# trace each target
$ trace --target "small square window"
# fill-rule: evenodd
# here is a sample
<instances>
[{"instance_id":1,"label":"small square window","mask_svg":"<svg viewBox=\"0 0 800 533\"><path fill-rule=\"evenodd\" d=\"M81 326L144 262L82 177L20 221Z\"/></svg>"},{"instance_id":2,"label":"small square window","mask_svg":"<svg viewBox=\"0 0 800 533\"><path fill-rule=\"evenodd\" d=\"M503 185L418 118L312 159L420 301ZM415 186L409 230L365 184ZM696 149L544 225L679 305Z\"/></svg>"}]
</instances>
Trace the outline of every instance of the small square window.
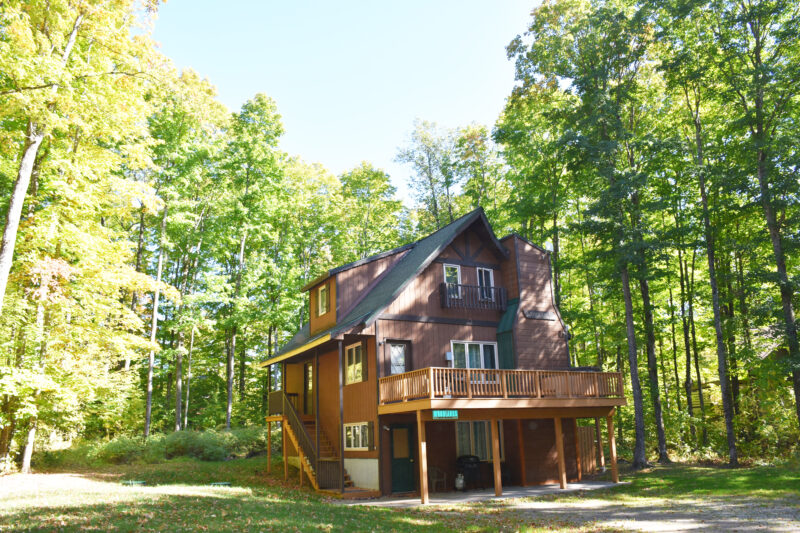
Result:
<instances>
[{"instance_id":1,"label":"small square window","mask_svg":"<svg viewBox=\"0 0 800 533\"><path fill-rule=\"evenodd\" d=\"M344 426L345 438L345 450L369 450L369 423L365 422L358 422L360 423L346 424Z\"/></svg>"}]
</instances>

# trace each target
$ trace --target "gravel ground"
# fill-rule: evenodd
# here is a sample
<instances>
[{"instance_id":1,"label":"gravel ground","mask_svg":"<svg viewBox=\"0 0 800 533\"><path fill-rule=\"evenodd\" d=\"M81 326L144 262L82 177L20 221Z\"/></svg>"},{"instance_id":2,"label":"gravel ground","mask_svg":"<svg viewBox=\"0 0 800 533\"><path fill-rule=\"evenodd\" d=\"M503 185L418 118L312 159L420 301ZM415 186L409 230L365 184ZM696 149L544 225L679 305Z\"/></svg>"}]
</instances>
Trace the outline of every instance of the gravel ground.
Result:
<instances>
[{"instance_id":1,"label":"gravel ground","mask_svg":"<svg viewBox=\"0 0 800 533\"><path fill-rule=\"evenodd\" d=\"M800 498L770 499L753 498L749 499L726 497L705 497L701 500L641 498L632 503L598 499L586 499L579 502L551 501L515 501L512 506L530 513L533 517L550 518L580 526L594 526L616 529L653 532L721 531L729 532L800 532Z\"/></svg>"}]
</instances>

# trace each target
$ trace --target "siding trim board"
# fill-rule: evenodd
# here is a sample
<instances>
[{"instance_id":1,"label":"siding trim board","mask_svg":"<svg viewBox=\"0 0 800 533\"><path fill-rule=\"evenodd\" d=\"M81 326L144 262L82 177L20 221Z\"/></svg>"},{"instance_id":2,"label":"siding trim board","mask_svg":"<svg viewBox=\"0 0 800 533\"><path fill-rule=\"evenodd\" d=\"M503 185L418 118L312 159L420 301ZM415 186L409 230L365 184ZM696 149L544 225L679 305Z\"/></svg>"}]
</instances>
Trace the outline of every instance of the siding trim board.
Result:
<instances>
[{"instance_id":1,"label":"siding trim board","mask_svg":"<svg viewBox=\"0 0 800 533\"><path fill-rule=\"evenodd\" d=\"M438 257L432 262L436 263L449 264L463 266L484 268L494 270L499 270L501 265L494 263L486 263L475 261L472 259L466 259L446 258Z\"/></svg>"},{"instance_id":2,"label":"siding trim board","mask_svg":"<svg viewBox=\"0 0 800 533\"><path fill-rule=\"evenodd\" d=\"M499 326L499 321L492 321L465 319L445 317L440 317L420 315L390 314L382 314L377 318L384 320L404 321L411 322L432 323L456 325L491 327L495 328Z\"/></svg>"}]
</instances>

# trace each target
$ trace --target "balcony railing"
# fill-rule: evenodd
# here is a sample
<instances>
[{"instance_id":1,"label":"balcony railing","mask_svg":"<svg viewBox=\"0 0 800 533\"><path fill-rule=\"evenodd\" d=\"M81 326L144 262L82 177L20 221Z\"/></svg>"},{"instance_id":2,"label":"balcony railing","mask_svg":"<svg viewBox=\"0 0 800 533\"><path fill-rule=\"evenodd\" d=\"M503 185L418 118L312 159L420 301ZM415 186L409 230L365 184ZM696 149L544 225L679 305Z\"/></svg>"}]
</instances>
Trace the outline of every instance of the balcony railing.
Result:
<instances>
[{"instance_id":1,"label":"balcony railing","mask_svg":"<svg viewBox=\"0 0 800 533\"><path fill-rule=\"evenodd\" d=\"M380 379L380 404L386 404L421 399L443 399L504 398L561 399L624 398L622 375L616 372L527 370L496 370L429 367Z\"/></svg>"},{"instance_id":2,"label":"balcony railing","mask_svg":"<svg viewBox=\"0 0 800 533\"><path fill-rule=\"evenodd\" d=\"M478 309L483 309L505 311L507 304L507 293L504 287L467 285L450 283L440 283L440 292L442 307L447 308Z\"/></svg>"}]
</instances>

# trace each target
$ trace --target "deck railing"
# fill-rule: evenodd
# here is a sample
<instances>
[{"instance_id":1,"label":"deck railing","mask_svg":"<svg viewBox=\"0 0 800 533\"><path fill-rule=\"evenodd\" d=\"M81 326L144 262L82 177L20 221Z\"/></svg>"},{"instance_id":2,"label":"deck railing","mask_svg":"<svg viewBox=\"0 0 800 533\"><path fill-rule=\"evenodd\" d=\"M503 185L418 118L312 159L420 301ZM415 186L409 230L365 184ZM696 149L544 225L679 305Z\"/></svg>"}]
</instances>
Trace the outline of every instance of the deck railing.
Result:
<instances>
[{"instance_id":1,"label":"deck railing","mask_svg":"<svg viewBox=\"0 0 800 533\"><path fill-rule=\"evenodd\" d=\"M460 398L464 399L481 398L561 398L565 399L584 398L624 398L622 375L616 372L526 370L496 370L429 367L380 379L380 403L385 404L426 398L435 399Z\"/></svg>"},{"instance_id":2,"label":"deck railing","mask_svg":"<svg viewBox=\"0 0 800 533\"><path fill-rule=\"evenodd\" d=\"M450 283L440 283L440 289L441 305L445 308L478 309L483 309L504 311L507 306L507 293L504 287L467 285Z\"/></svg>"}]
</instances>

